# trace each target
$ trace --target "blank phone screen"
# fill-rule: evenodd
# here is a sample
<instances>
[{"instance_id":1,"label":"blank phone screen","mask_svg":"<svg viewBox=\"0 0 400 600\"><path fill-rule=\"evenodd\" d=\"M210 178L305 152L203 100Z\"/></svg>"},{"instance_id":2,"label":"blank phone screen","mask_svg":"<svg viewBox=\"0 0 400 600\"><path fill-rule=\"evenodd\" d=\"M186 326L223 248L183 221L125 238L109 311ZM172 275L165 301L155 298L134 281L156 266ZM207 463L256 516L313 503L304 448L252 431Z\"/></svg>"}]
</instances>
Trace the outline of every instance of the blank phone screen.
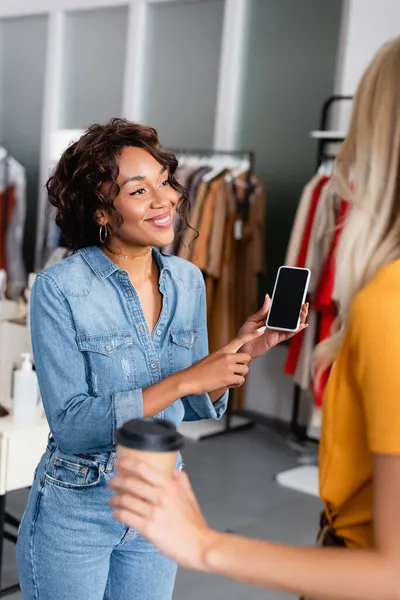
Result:
<instances>
[{"instance_id":1,"label":"blank phone screen","mask_svg":"<svg viewBox=\"0 0 400 600\"><path fill-rule=\"evenodd\" d=\"M279 328L293 330L297 328L302 306L303 299L308 277L308 271L303 269L294 269L285 267L280 269L268 321L268 326L272 328Z\"/></svg>"}]
</instances>

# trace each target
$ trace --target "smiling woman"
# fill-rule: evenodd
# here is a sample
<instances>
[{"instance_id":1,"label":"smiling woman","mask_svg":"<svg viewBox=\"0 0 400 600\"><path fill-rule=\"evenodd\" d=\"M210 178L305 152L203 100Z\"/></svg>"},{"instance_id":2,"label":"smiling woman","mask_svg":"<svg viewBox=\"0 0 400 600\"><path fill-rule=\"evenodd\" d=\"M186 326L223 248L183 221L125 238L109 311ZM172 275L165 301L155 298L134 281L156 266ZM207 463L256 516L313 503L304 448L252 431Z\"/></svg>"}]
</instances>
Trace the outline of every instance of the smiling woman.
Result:
<instances>
[{"instance_id":1,"label":"smiling woman","mask_svg":"<svg viewBox=\"0 0 400 600\"><path fill-rule=\"evenodd\" d=\"M180 258L168 256L159 249L173 241L172 218L176 211L183 217L187 203L186 191L175 181L176 157L160 148L156 130L116 118L107 124L91 126L81 139L66 150L47 185L50 201L56 209L56 221L74 254L40 273L31 295L31 331L36 368L51 435L47 450L38 468L18 540L17 553L21 586L25 600L69 600L73 598L127 600L170 600L177 567L145 539L113 519L108 504L111 494L107 486L114 472L116 431L125 421L142 416L168 419L178 426L184 420L219 419L226 411L228 388L243 385L252 358L262 354L279 341L260 328L267 316L268 303L245 323L237 338L210 356L208 350L205 283L202 274L194 265ZM177 469L183 464L179 456ZM60 579L60 563L64 574Z\"/></svg>"},{"instance_id":2,"label":"smiling woman","mask_svg":"<svg viewBox=\"0 0 400 600\"><path fill-rule=\"evenodd\" d=\"M121 244L120 252L127 244L131 254L135 254L135 247L144 243L159 245L157 240L147 239L145 230L135 228L138 238L130 231L134 221L166 217L176 211L187 225L186 217L188 204L186 190L176 181L175 174L178 164L174 155L166 151L160 146L157 133L153 128L131 123L122 119L114 119L105 125L94 124L82 137L65 151L54 174L47 183L49 201L57 210L56 221L71 249L76 250L86 246L100 245L99 224L107 227L101 231L101 239L105 240L109 234L118 236L115 242ZM173 232L165 222L164 239L171 239ZM124 228L125 218L130 224ZM114 249L110 240L107 247ZM162 204L159 210L157 202Z\"/></svg>"},{"instance_id":3,"label":"smiling woman","mask_svg":"<svg viewBox=\"0 0 400 600\"><path fill-rule=\"evenodd\" d=\"M160 167L160 163L150 154L142 148L134 147L125 147L118 160L119 170L117 181L120 191L114 202L116 213L109 215L103 210L96 212L99 225L106 227L107 237L105 249L113 255L120 254L136 256L142 252L145 246L153 246L162 247L172 242L174 234L172 227L172 219L177 207L179 198L177 190L172 187L167 167ZM132 166L139 171L139 175L132 174Z\"/></svg>"}]
</instances>

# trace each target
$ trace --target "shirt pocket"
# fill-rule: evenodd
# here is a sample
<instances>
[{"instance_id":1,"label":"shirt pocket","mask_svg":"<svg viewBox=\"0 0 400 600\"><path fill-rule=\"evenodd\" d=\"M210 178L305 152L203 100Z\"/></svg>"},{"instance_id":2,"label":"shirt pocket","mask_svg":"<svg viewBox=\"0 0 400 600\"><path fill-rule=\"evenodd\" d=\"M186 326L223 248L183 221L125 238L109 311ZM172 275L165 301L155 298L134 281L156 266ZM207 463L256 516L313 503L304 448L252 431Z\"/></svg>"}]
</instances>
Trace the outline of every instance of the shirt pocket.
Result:
<instances>
[{"instance_id":1,"label":"shirt pocket","mask_svg":"<svg viewBox=\"0 0 400 600\"><path fill-rule=\"evenodd\" d=\"M196 329L190 328L182 328L178 329L173 329L170 331L169 352L171 374L180 371L193 365L194 359L194 347L198 338L198 333Z\"/></svg>"},{"instance_id":2,"label":"shirt pocket","mask_svg":"<svg viewBox=\"0 0 400 600\"><path fill-rule=\"evenodd\" d=\"M88 384L92 394L96 396L119 391L123 391L137 387L137 381L135 364L132 351L133 343L131 332L117 332L97 335L82 335L77 338L78 349L84 354L87 370L87 376Z\"/></svg>"},{"instance_id":3,"label":"shirt pocket","mask_svg":"<svg viewBox=\"0 0 400 600\"><path fill-rule=\"evenodd\" d=\"M59 451L54 454L47 466L45 476L47 482L57 487L73 489L83 489L95 487L101 483L103 479L104 466L95 461L84 460L74 456L68 456L67 458Z\"/></svg>"}]
</instances>

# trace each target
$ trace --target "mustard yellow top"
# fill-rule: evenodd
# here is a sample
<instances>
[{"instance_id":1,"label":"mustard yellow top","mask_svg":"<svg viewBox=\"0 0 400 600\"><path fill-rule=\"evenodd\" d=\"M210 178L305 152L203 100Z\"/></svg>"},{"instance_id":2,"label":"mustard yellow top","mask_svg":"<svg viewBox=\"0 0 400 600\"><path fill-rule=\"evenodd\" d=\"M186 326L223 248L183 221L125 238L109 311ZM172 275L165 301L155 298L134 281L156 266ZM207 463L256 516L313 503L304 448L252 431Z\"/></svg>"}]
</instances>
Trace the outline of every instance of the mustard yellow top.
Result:
<instances>
[{"instance_id":1,"label":"mustard yellow top","mask_svg":"<svg viewBox=\"0 0 400 600\"><path fill-rule=\"evenodd\" d=\"M320 451L320 492L325 505L328 518L333 521L336 532L346 539L348 547L369 548L373 543L372 518L372 491L373 487L372 454L400 454L400 261L396 261L381 269L372 282L358 294L351 309L347 333L328 382L324 403Z\"/></svg>"}]
</instances>

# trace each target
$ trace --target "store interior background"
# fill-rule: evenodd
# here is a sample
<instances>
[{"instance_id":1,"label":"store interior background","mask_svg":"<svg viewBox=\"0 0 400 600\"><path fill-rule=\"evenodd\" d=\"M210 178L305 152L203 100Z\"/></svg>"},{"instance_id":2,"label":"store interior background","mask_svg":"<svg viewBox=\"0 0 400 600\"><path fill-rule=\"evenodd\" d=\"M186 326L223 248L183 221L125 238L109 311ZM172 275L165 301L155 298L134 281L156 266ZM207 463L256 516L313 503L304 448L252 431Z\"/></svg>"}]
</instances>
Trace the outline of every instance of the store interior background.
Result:
<instances>
[{"instance_id":1,"label":"store interior background","mask_svg":"<svg viewBox=\"0 0 400 600\"><path fill-rule=\"evenodd\" d=\"M56 157L59 130L81 130L94 122L120 115L156 127L164 145L175 148L233 150L253 150L256 157L256 173L264 181L266 192L266 247L267 275L260 283L260 299L271 290L277 268L282 264L297 204L303 187L316 171L317 144L309 133L318 128L322 103L332 94L353 95L362 72L380 45L400 32L400 2L396 0L125 0L0 0L0 143L27 171L28 199L24 254L28 272L39 268L40 224L45 208L42 186ZM293 381L282 372L288 347L278 347L253 364L246 391L246 407L264 426L189 444L185 460L207 515L216 527L285 542L311 543L317 526L319 503L315 498L278 487L274 480L276 472L296 466L297 454L285 441L292 410ZM238 584L191 574L180 574L175 598L196 600L207 592L213 600L249 597L248 591ZM14 547L6 542L5 578L15 579ZM349 115L347 109L335 113L331 128L346 130ZM7 500L20 512L27 495L16 493ZM252 600L284 598L272 592L255 591Z\"/></svg>"}]
</instances>

